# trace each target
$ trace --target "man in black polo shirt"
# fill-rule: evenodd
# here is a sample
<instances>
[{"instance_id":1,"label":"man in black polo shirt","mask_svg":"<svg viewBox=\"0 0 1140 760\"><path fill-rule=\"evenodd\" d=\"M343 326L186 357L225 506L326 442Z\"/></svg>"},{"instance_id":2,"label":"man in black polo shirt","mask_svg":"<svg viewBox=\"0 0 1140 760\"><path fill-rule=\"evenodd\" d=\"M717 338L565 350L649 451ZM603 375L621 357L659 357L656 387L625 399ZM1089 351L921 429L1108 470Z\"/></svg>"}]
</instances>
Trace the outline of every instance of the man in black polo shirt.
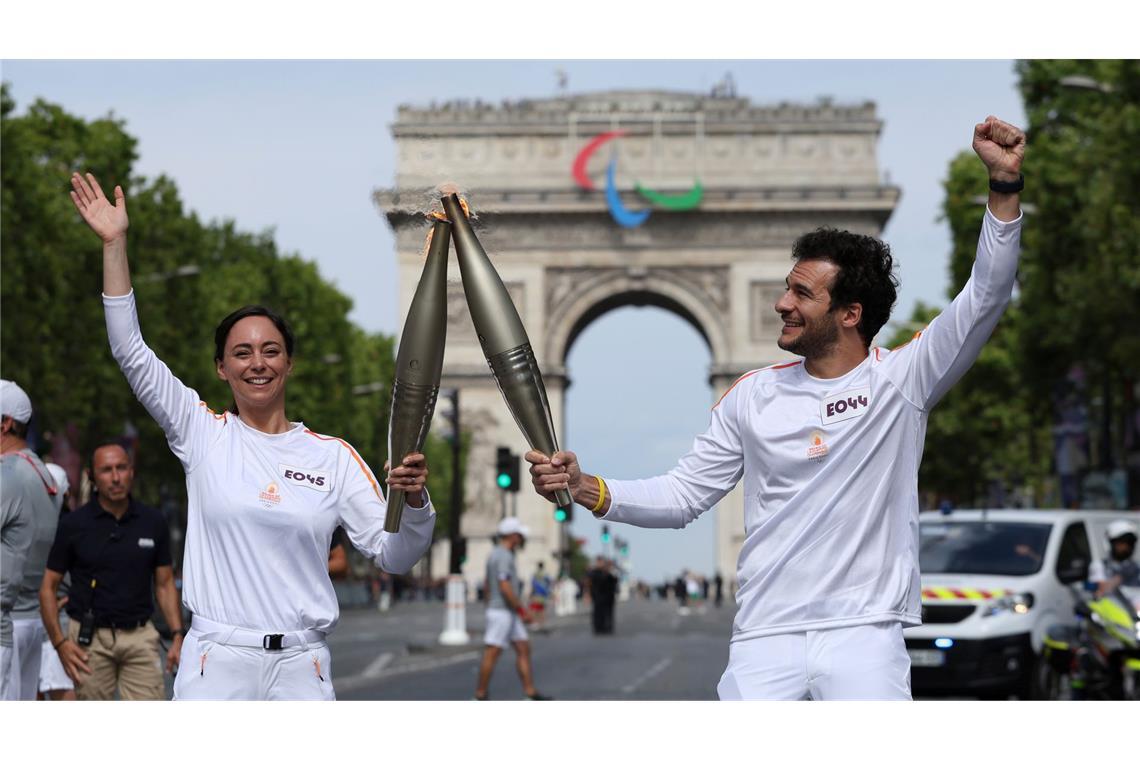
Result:
<instances>
[{"instance_id":1,"label":"man in black polo shirt","mask_svg":"<svg viewBox=\"0 0 1140 760\"><path fill-rule=\"evenodd\" d=\"M89 503L61 518L40 591L41 610L48 637L76 686L77 698L91 700L112 699L117 688L123 699L163 699L165 692L159 652L159 634L150 621L153 611L152 592L174 637L165 662L168 673L179 663L182 636L179 600L173 577L168 525L161 513L129 497L134 472L127 451L117 443L95 448L90 469L98 492ZM69 626L66 636L59 625L56 592L65 573L71 572L71 589L67 607ZM85 647L78 642L82 621L87 614L95 619L91 643Z\"/></svg>"}]
</instances>

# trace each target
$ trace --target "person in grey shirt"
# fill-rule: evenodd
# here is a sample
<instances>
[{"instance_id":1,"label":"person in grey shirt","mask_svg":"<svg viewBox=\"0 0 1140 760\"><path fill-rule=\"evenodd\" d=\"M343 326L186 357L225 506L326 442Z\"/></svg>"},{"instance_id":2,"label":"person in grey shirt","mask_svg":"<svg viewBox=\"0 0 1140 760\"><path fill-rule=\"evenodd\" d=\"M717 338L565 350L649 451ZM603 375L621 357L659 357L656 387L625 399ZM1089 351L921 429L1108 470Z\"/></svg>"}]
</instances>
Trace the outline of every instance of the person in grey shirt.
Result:
<instances>
[{"instance_id":1,"label":"person in grey shirt","mask_svg":"<svg viewBox=\"0 0 1140 760\"><path fill-rule=\"evenodd\" d=\"M489 682L498 658L509 643L516 650L517 668L527 700L549 700L534 688L528 636L525 625L531 618L518 597L518 575L515 562L514 551L524 545L528 529L517 517L507 517L500 521L497 531L498 544L492 551L487 564L487 601L484 655L480 666L475 695L476 700L487 700Z\"/></svg>"},{"instance_id":2,"label":"person in grey shirt","mask_svg":"<svg viewBox=\"0 0 1140 760\"><path fill-rule=\"evenodd\" d=\"M29 397L16 383L0 379L0 502L3 512L3 537L2 616L0 644L3 648L3 672L2 697L7 700L34 700L36 696L44 633L39 611L38 593L58 520L58 509L52 499L57 491L54 479L40 459L28 446L25 438L32 411Z\"/></svg>"}]
</instances>

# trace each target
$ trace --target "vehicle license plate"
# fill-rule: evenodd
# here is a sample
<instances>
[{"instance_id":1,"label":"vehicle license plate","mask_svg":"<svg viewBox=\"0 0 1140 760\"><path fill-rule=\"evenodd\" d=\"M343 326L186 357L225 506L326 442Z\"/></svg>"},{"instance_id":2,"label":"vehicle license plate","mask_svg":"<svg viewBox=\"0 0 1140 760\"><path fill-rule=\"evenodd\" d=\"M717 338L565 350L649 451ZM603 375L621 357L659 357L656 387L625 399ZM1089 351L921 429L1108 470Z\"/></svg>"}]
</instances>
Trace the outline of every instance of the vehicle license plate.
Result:
<instances>
[{"instance_id":1,"label":"vehicle license plate","mask_svg":"<svg viewBox=\"0 0 1140 760\"><path fill-rule=\"evenodd\" d=\"M925 649L908 649L913 667L939 667L945 665L945 653L939 650Z\"/></svg>"}]
</instances>

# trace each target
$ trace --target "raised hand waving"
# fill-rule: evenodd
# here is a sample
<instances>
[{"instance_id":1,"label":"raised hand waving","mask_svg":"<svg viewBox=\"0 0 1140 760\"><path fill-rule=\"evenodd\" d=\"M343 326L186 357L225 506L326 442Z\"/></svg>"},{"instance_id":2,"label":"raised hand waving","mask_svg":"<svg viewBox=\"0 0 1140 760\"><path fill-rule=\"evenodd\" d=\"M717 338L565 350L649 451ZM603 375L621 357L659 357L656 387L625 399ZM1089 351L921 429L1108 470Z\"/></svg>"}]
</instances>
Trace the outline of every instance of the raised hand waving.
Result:
<instances>
[{"instance_id":1,"label":"raised hand waving","mask_svg":"<svg viewBox=\"0 0 1140 760\"><path fill-rule=\"evenodd\" d=\"M116 185L114 189L115 201L113 205L105 195L100 185L94 176L88 172L84 177L74 172L71 178L72 189L70 196L77 209L90 228L106 243L124 236L129 226L125 196L120 186Z\"/></svg>"}]
</instances>

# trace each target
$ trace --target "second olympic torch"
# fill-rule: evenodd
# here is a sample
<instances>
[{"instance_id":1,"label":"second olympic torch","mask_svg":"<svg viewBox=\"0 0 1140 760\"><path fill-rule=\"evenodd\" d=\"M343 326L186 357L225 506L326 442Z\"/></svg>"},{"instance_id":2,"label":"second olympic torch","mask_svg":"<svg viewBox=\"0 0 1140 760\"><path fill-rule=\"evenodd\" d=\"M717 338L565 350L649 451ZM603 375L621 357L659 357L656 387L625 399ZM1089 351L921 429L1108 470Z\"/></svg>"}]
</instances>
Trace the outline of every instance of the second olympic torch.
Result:
<instances>
[{"instance_id":1,"label":"second olympic torch","mask_svg":"<svg viewBox=\"0 0 1140 760\"><path fill-rule=\"evenodd\" d=\"M455 244L466 300L481 347L506 403L529 446L551 457L558 448L550 407L542 377L521 319L505 286L473 231L456 194L443 196L442 202L454 230ZM556 502L563 507L571 507L572 499L568 488L555 493Z\"/></svg>"},{"instance_id":2,"label":"second olympic torch","mask_svg":"<svg viewBox=\"0 0 1140 760\"><path fill-rule=\"evenodd\" d=\"M450 241L450 223L438 218L434 224L424 268L408 311L397 354L390 417L388 444L390 465L394 470L409 453L421 452L427 437L437 398L442 370L446 329L446 303L447 259ZM384 529L391 533L398 532L406 494L389 486L388 501Z\"/></svg>"}]
</instances>

